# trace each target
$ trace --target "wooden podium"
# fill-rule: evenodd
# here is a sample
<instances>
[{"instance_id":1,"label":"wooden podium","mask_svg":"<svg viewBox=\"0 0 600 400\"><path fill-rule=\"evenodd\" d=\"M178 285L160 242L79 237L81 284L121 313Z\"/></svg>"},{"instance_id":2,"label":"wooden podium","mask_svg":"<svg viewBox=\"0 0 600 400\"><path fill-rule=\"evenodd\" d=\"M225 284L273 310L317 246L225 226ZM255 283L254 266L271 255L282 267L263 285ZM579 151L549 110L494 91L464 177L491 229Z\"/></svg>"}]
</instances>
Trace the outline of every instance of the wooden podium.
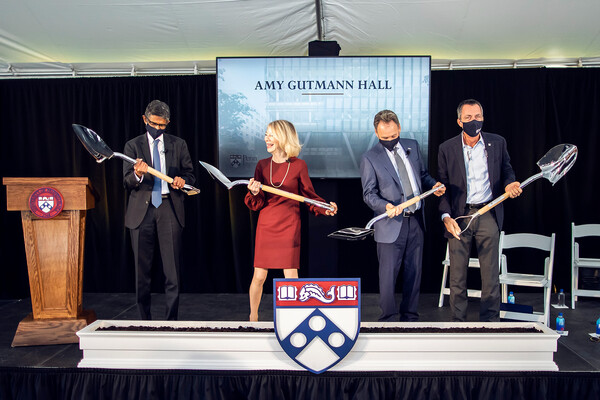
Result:
<instances>
[{"instance_id":1,"label":"wooden podium","mask_svg":"<svg viewBox=\"0 0 600 400\"><path fill-rule=\"evenodd\" d=\"M88 178L4 178L3 182L7 191L7 211L21 211L21 215L31 295L32 312L20 322L12 343L12 347L19 346L77 343L78 339L75 333L97 319L93 310L82 310L82 288L86 210L93 208L95 203L92 187ZM32 193L38 189L48 187L55 189L62 195L64 200L62 212L50 219L39 218L29 209L29 199Z\"/></svg>"}]
</instances>

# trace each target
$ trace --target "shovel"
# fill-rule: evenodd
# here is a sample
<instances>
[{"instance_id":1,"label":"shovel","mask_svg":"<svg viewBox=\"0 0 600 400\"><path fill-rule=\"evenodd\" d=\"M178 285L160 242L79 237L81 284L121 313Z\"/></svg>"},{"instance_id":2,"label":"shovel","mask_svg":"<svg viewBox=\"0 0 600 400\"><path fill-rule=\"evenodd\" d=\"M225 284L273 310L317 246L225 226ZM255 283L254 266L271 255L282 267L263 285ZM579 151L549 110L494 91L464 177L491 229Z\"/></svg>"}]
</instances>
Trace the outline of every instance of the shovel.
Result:
<instances>
[{"instance_id":1,"label":"shovel","mask_svg":"<svg viewBox=\"0 0 600 400\"><path fill-rule=\"evenodd\" d=\"M329 204L317 200L309 199L305 197L262 184L260 187L263 191L267 192L309 204L332 211L335 209ZM228 190L237 185L247 185L251 182L248 180L242 180L230 181L219 169L205 162L199 161L202 166L208 171L211 176L219 181L226 186Z\"/></svg>"},{"instance_id":2,"label":"shovel","mask_svg":"<svg viewBox=\"0 0 600 400\"><path fill-rule=\"evenodd\" d=\"M526 179L519 187L523 189L531 183L542 177L548 179L553 185L571 169L577 159L578 150L576 146L571 144L561 144L553 147L536 163L542 171ZM509 197L509 193L505 193L480 209L475 213L470 215L458 217L454 219L469 218L467 225L459 234L461 234L469 227L473 220L484 214L505 200Z\"/></svg>"},{"instance_id":3,"label":"shovel","mask_svg":"<svg viewBox=\"0 0 600 400\"><path fill-rule=\"evenodd\" d=\"M339 239L351 241L362 240L374 232L373 231L372 226L377 222L389 216L386 211L370 220L367 224L365 228L353 227L346 228L333 232L327 236L331 238ZM433 188L426 192L412 198L400 204L400 206L404 209L427 197L445 186L441 184L439 187Z\"/></svg>"},{"instance_id":4,"label":"shovel","mask_svg":"<svg viewBox=\"0 0 600 400\"><path fill-rule=\"evenodd\" d=\"M72 124L72 126L76 135L88 152L95 158L98 163L101 163L107 159L111 159L112 157L116 157L126 161L132 164L136 164L136 160L118 152L113 152L100 137L96 132L88 128L78 124ZM148 173L156 177L169 183L173 182L174 179L148 166ZM189 195L194 195L200 193L200 190L190 185L186 184L180 190Z\"/></svg>"}]
</instances>

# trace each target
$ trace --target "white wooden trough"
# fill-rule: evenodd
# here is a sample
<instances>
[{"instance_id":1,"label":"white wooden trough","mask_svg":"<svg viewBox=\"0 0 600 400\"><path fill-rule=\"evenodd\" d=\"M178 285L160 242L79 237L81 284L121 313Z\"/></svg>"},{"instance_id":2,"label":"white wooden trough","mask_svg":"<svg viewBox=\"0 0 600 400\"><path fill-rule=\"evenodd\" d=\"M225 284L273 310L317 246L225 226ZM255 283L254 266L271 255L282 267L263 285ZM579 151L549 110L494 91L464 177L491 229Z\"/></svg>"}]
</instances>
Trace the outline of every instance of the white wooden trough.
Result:
<instances>
[{"instance_id":1,"label":"white wooden trough","mask_svg":"<svg viewBox=\"0 0 600 400\"><path fill-rule=\"evenodd\" d=\"M556 332L539 323L454 323L362 323L361 327L448 328L487 328L536 327L540 333L360 333L355 346L346 357L329 371L558 371L553 359L559 336ZM131 331L97 331L98 327L122 326L163 327L236 327L273 328L273 322L153 321L99 320L77 332L84 357L77 366L90 368L239 370L303 370L281 349L274 332L187 332Z\"/></svg>"}]
</instances>

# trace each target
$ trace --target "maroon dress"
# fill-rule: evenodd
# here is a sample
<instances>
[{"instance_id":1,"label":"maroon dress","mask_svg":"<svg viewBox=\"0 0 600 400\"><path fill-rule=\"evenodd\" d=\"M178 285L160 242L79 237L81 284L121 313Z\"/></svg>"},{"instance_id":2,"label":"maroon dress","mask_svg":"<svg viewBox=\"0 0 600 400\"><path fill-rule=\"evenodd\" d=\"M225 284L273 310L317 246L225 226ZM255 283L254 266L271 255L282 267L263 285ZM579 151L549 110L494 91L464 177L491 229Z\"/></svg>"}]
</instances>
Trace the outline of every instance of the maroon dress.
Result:
<instances>
[{"instance_id":1,"label":"maroon dress","mask_svg":"<svg viewBox=\"0 0 600 400\"><path fill-rule=\"evenodd\" d=\"M251 210L260 211L256 233L254 267L268 269L300 268L300 203L295 200L265 192L261 190L256 196L249 192L245 195L245 203ZM255 169L254 179L268 186L278 186L282 184L279 189L316 200L325 201L315 193L305 161L291 156L288 162L280 163L272 162L272 183L270 179L271 158L260 160ZM325 209L310 205L310 210L316 214L325 214Z\"/></svg>"}]
</instances>

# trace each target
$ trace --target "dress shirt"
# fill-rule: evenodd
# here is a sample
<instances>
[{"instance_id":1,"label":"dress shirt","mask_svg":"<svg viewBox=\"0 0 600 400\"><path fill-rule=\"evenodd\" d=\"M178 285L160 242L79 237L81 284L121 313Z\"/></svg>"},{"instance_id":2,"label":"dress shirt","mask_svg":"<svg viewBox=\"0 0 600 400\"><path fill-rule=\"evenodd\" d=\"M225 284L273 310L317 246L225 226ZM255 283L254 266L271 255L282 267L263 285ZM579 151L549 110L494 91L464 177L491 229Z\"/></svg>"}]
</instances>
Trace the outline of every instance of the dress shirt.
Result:
<instances>
[{"instance_id":1,"label":"dress shirt","mask_svg":"<svg viewBox=\"0 0 600 400\"><path fill-rule=\"evenodd\" d=\"M485 143L481 135L476 144L472 147L465 144L464 137L461 136L466 175L467 189L467 204L480 204L488 202L492 199L492 193L489 179L489 175L487 159L487 152L485 148ZM451 217L448 213L444 213L441 217L442 221L447 217Z\"/></svg>"},{"instance_id":2,"label":"dress shirt","mask_svg":"<svg viewBox=\"0 0 600 400\"><path fill-rule=\"evenodd\" d=\"M415 197L420 195L419 188L414 172L411 164L407 157L405 149L404 149L399 142L394 148L394 152L399 155L403 162L407 171L411 185L412 185L413 193ZM395 157L393 152L386 149L386 152L395 169L398 175L398 168ZM421 200L415 204L416 206L415 210L420 209L421 205ZM404 201L409 200L408 198Z\"/></svg>"},{"instance_id":3,"label":"dress shirt","mask_svg":"<svg viewBox=\"0 0 600 400\"><path fill-rule=\"evenodd\" d=\"M487 158L487 152L485 148L485 144L481 135L478 141L473 147L466 145L463 138L463 152L465 165L467 186L467 204L481 204L492 200L492 193L489 178Z\"/></svg>"},{"instance_id":4,"label":"dress shirt","mask_svg":"<svg viewBox=\"0 0 600 400\"><path fill-rule=\"evenodd\" d=\"M163 134L157 138L159 141L158 145L158 149L160 156L161 169L160 173L166 174L165 152L164 149L164 139ZM151 161L153 167L154 164L154 154L153 150L154 146L154 140L148 132L146 135L148 140L149 150L150 148ZM161 185L161 194L165 195L169 193L169 189L167 181L162 180ZM143 175L141 178L136 175L135 176L139 183L143 181ZM155 177L156 180L160 178Z\"/></svg>"}]
</instances>

